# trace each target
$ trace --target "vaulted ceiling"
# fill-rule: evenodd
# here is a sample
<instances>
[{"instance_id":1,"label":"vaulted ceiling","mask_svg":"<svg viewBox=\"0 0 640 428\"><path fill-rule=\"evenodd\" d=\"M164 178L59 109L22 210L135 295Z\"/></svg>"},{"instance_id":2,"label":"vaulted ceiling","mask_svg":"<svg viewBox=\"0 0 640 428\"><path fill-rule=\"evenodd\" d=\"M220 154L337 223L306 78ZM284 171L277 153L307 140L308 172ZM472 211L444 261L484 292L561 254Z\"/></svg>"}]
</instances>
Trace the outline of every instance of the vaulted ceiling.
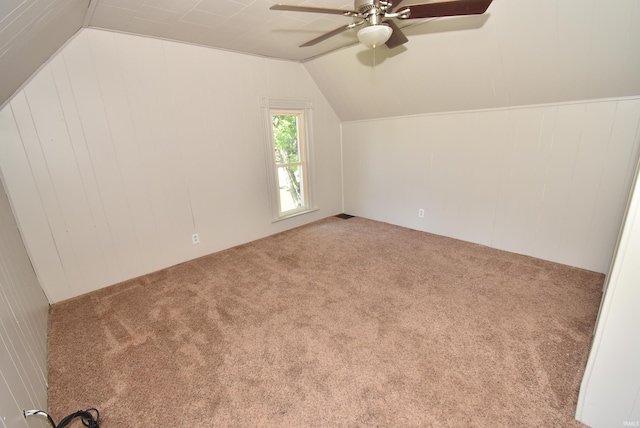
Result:
<instances>
[{"instance_id":1,"label":"vaulted ceiling","mask_svg":"<svg viewBox=\"0 0 640 428\"><path fill-rule=\"evenodd\" d=\"M74 34L81 28L87 12L88 0L0 0L0 106L58 49Z\"/></svg>"},{"instance_id":2,"label":"vaulted ceiling","mask_svg":"<svg viewBox=\"0 0 640 428\"><path fill-rule=\"evenodd\" d=\"M305 63L306 68L343 121L429 113L509 107L640 95L640 0L494 0L486 15L475 17L444 18L425 22L405 30L410 42L395 49L379 48L375 52L358 45L332 53Z\"/></svg>"},{"instance_id":3,"label":"vaulted ceiling","mask_svg":"<svg viewBox=\"0 0 640 428\"><path fill-rule=\"evenodd\" d=\"M275 3L307 4L332 8L353 9L353 0L317 0L313 2L292 0L94 0L95 9L90 14L89 26L184 41L213 47L283 59L302 60L325 53L336 48L357 42L355 32L347 32L318 45L302 49L297 47L308 40L342 25L348 25L353 19L338 15L276 11L268 9Z\"/></svg>"},{"instance_id":4,"label":"vaulted ceiling","mask_svg":"<svg viewBox=\"0 0 640 428\"><path fill-rule=\"evenodd\" d=\"M495 0L485 15L413 21L404 30L410 41L394 50L384 46L371 50L359 45L353 29L313 46L299 49L300 44L352 21L345 16L268 10L277 0L3 0L0 4L0 103L6 101L16 89L70 37L84 26L150 36L268 57L302 62L343 121L424 113L522 105L585 99L640 95L640 2L634 0ZM305 1L285 0L289 3L335 8L353 9L353 2L342 0L321 0ZM421 3L427 0L405 0L403 4Z\"/></svg>"}]
</instances>

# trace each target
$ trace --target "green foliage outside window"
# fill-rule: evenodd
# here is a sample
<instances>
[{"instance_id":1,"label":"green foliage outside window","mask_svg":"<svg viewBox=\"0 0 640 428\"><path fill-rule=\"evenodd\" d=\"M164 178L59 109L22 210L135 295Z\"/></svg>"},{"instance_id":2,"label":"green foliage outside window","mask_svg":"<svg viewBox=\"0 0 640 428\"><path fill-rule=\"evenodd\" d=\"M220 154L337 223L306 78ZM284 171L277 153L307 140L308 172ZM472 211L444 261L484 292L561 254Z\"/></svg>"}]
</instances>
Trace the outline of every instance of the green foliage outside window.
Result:
<instances>
[{"instance_id":1,"label":"green foliage outside window","mask_svg":"<svg viewBox=\"0 0 640 428\"><path fill-rule=\"evenodd\" d=\"M284 167L279 167L278 170L285 170L287 182L287 187L290 194L296 207L301 207L303 204L300 179L298 172L298 165L290 165L300 162L300 154L298 136L298 117L295 115L273 115L272 118L275 155L277 165L287 165Z\"/></svg>"}]
</instances>

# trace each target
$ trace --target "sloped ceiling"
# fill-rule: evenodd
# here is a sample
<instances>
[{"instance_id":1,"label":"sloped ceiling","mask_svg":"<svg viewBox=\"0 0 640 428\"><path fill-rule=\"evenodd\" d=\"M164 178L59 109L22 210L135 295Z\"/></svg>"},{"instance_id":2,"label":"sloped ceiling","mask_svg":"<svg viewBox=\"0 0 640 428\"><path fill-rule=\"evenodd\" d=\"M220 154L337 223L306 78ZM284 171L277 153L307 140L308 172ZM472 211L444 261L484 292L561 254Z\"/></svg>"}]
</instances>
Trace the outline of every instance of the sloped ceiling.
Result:
<instances>
[{"instance_id":1,"label":"sloped ceiling","mask_svg":"<svg viewBox=\"0 0 640 428\"><path fill-rule=\"evenodd\" d=\"M392 51L384 47L373 51L358 45L306 62L305 66L343 121L429 113L491 108L640 95L640 0L494 0L486 16L450 18L428 21L405 31L411 41Z\"/></svg>"},{"instance_id":2,"label":"sloped ceiling","mask_svg":"<svg viewBox=\"0 0 640 428\"><path fill-rule=\"evenodd\" d=\"M269 8L275 3L318 5L325 7L352 10L354 6L353 0L317 0L313 1L295 0L93 0L95 7L90 16L89 26L183 41L218 48L276 58L300 61L358 42L354 31L345 32L323 43L302 49L297 47L309 40L338 27L347 25L354 20L340 15L275 11ZM407 0L408 4L415 0Z\"/></svg>"},{"instance_id":3,"label":"sloped ceiling","mask_svg":"<svg viewBox=\"0 0 640 428\"><path fill-rule=\"evenodd\" d=\"M81 28L88 9L89 0L0 0L0 106L58 49L74 34Z\"/></svg>"},{"instance_id":4,"label":"sloped ceiling","mask_svg":"<svg viewBox=\"0 0 640 428\"><path fill-rule=\"evenodd\" d=\"M91 0L5 0L1 0L0 12L0 103L4 102L48 57L82 26L112 30L175 40L234 51L302 62L343 121L384 117L589 99L640 95L640 1L633 0L494 0L486 15L425 20L404 28L410 42L390 51L386 46L371 50L358 45L354 31L348 31L310 48L297 48L300 44L351 21L343 16L268 10L275 0ZM305 1L285 0L289 3L351 9L354 2L347 0L321 0ZM427 0L405 0L403 4L419 3Z\"/></svg>"}]
</instances>

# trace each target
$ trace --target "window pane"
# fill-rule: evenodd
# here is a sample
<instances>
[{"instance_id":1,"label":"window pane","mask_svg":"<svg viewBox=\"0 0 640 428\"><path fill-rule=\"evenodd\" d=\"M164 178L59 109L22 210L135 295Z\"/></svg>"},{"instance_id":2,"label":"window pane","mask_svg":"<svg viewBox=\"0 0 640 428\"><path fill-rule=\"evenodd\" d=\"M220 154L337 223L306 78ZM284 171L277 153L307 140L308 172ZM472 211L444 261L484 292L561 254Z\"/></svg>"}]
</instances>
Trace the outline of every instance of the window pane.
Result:
<instances>
[{"instance_id":1,"label":"window pane","mask_svg":"<svg viewBox=\"0 0 640 428\"><path fill-rule=\"evenodd\" d=\"M280 196L280 211L283 212L294 210L304 206L304 195L302 191L302 179L303 175L301 166L290 166L286 167L278 167L278 180Z\"/></svg>"},{"instance_id":2,"label":"window pane","mask_svg":"<svg viewBox=\"0 0 640 428\"><path fill-rule=\"evenodd\" d=\"M273 115L272 118L274 138L275 154L276 164L280 164L295 163L300 161L299 150L298 125L298 115Z\"/></svg>"}]
</instances>

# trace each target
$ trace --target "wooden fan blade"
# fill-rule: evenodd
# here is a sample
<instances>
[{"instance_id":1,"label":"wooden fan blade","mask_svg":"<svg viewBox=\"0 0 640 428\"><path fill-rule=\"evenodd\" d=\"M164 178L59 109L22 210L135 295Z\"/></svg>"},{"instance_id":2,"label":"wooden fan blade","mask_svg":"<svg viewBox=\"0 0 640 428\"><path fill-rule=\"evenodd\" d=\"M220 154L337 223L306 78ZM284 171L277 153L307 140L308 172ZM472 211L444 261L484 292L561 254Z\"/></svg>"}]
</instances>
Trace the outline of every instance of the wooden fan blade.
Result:
<instances>
[{"instance_id":1,"label":"wooden fan blade","mask_svg":"<svg viewBox=\"0 0 640 428\"><path fill-rule=\"evenodd\" d=\"M298 47L307 47L312 46L331 37L332 37L354 27L356 25L351 24L349 25L340 27L336 29L322 35L303 44Z\"/></svg>"},{"instance_id":2,"label":"wooden fan blade","mask_svg":"<svg viewBox=\"0 0 640 428\"><path fill-rule=\"evenodd\" d=\"M303 6L283 4L275 4L269 8L272 10L291 11L298 12L307 12L318 13L335 14L347 16L359 16L357 11L342 9L326 8L310 6Z\"/></svg>"},{"instance_id":3,"label":"wooden fan blade","mask_svg":"<svg viewBox=\"0 0 640 428\"><path fill-rule=\"evenodd\" d=\"M397 11L399 7L403 0L399 0L398 2L393 2L396 3L396 4L392 6L392 10Z\"/></svg>"},{"instance_id":4,"label":"wooden fan blade","mask_svg":"<svg viewBox=\"0 0 640 428\"><path fill-rule=\"evenodd\" d=\"M390 20L387 20L383 22L393 29L390 39L385 43L390 50L405 43L409 41L394 21Z\"/></svg>"},{"instance_id":5,"label":"wooden fan blade","mask_svg":"<svg viewBox=\"0 0 640 428\"><path fill-rule=\"evenodd\" d=\"M445 0L440 2L409 5L400 9L399 12L409 9L410 12L407 18L398 17L401 19L415 19L439 17L452 16L481 14L485 12L493 0Z\"/></svg>"}]
</instances>

